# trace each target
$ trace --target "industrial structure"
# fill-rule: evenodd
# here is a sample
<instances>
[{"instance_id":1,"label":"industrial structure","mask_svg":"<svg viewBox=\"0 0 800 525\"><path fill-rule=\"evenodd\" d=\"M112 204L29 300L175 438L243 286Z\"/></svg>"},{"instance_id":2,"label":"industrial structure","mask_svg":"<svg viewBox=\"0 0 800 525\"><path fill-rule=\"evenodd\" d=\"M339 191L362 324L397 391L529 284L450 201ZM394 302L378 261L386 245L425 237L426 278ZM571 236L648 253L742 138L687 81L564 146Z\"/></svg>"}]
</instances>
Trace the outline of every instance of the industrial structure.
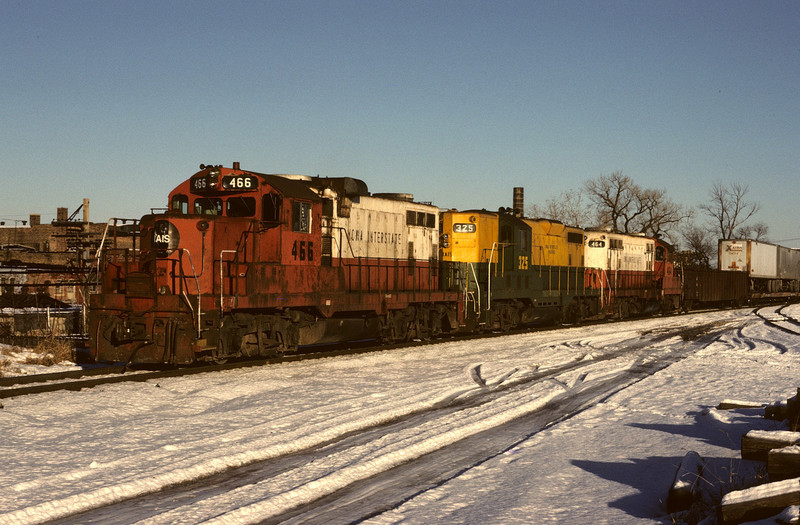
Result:
<instances>
[{"instance_id":1,"label":"industrial structure","mask_svg":"<svg viewBox=\"0 0 800 525\"><path fill-rule=\"evenodd\" d=\"M50 223L41 223L41 214L30 214L27 220L0 218L0 307L5 308L35 307L84 304L86 295L95 288L97 282L95 257L107 230L107 223L91 223L89 215L89 199L84 199L82 204L70 215L66 207L57 208L56 219ZM134 241L135 224L120 225L116 240L132 248Z\"/></svg>"}]
</instances>

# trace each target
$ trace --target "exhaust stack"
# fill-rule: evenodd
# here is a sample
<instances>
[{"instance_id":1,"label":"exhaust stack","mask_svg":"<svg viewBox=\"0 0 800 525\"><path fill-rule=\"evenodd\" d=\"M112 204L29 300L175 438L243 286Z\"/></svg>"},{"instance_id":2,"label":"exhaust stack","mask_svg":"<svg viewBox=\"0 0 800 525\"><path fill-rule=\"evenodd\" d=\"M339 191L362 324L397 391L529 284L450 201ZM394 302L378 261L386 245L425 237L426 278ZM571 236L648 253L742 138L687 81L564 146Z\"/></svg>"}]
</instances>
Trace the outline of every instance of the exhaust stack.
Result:
<instances>
[{"instance_id":1,"label":"exhaust stack","mask_svg":"<svg viewBox=\"0 0 800 525\"><path fill-rule=\"evenodd\" d=\"M516 217L524 217L524 187L513 187L513 215Z\"/></svg>"}]
</instances>

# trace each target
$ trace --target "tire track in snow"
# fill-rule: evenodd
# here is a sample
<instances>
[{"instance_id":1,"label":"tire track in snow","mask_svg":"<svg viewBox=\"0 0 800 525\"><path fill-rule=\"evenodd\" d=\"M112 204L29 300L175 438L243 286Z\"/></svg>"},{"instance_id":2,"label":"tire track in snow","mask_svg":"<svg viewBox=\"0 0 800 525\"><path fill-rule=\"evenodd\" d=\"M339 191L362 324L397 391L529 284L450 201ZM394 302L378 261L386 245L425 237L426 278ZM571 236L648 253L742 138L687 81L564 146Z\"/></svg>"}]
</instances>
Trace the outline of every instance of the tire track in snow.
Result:
<instances>
[{"instance_id":1,"label":"tire track in snow","mask_svg":"<svg viewBox=\"0 0 800 525\"><path fill-rule=\"evenodd\" d=\"M716 341L723 328L698 338L695 345L657 357L646 355L639 356L626 366L605 371L592 377L593 372L580 373L571 383L564 382L557 386L562 392L551 397L541 409L528 412L499 426L490 428L390 470L353 484L316 502L313 508L296 509L258 522L265 524L289 523L322 524L329 522L356 522L395 508L417 495L442 484L463 472L511 449L540 431L568 419L678 361L696 353ZM420 483L420 479L428 479L427 483ZM407 487L404 491L396 487Z\"/></svg>"},{"instance_id":2,"label":"tire track in snow","mask_svg":"<svg viewBox=\"0 0 800 525\"><path fill-rule=\"evenodd\" d=\"M528 437L532 428L545 428L582 410L685 356L663 356L655 360L649 355L658 342L681 336L690 339L718 325L711 323L702 328L676 329L629 339L623 347L601 356L586 356L545 368L510 369L491 379L484 379L479 362L464 370L474 385L447 394L394 418L381 418L373 414L369 423L351 427L314 444L308 443L240 469L153 496L103 509L100 516L120 518L119 523L130 523L132 516L145 517L146 523L171 523L191 509L210 507L204 519L212 518L216 522L258 522L271 515L276 522L291 517L298 505L318 509L321 524L332 505L337 513L356 509L359 516L368 515L391 501L393 505L411 496L399 493L388 499L384 491L373 491L376 486L395 487L395 481L382 486L378 478L401 480L415 469L436 484ZM323 457L345 456L387 435L394 436L404 433L403 440L391 442L383 450L355 453L369 459L348 464L347 460L304 481L294 474ZM217 503L227 491L242 491L255 489L252 503L226 511ZM426 470L421 459L433 455L452 456L447 461ZM464 417L471 410L477 414L461 425L438 422L448 417ZM485 438L499 434L513 437L511 445L490 440ZM478 454L471 454L466 443L485 441L491 446L477 448ZM272 493L275 480L281 476L287 479L287 488ZM164 498L179 501L173 510L163 509ZM603 362L624 359L624 364L608 368ZM340 503L343 495L356 499L352 503ZM222 484L220 490L210 489L208 484ZM124 487L116 487L116 493L124 495ZM373 488L363 496L364 485ZM507 430L527 428L527 433Z\"/></svg>"}]
</instances>

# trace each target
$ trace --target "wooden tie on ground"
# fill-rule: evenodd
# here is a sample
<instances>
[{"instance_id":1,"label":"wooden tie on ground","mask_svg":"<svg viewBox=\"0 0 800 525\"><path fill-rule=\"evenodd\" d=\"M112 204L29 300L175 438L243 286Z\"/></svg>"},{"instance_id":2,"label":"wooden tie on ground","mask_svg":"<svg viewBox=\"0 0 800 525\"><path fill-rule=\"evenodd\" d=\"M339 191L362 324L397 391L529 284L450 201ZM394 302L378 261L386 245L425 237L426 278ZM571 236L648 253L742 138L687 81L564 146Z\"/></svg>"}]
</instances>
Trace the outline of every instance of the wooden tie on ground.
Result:
<instances>
[{"instance_id":1,"label":"wooden tie on ground","mask_svg":"<svg viewBox=\"0 0 800 525\"><path fill-rule=\"evenodd\" d=\"M788 507L800 505L800 446L800 404L797 395L783 403L765 406L765 417L776 420L788 420L791 430L773 431L753 430L742 436L741 449L742 459L767 462L767 471L771 482L747 489L731 492L723 497L720 509L722 523L735 523L768 517L776 514Z\"/></svg>"}]
</instances>

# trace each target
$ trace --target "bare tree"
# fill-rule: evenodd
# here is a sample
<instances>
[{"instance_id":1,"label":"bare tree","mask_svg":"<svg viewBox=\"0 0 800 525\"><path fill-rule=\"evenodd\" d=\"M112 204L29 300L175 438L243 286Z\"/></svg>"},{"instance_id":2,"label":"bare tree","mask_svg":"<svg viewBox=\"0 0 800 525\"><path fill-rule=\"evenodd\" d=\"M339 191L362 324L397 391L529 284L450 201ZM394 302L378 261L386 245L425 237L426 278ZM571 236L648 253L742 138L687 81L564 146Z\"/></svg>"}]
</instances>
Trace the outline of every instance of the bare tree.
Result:
<instances>
[{"instance_id":1,"label":"bare tree","mask_svg":"<svg viewBox=\"0 0 800 525\"><path fill-rule=\"evenodd\" d=\"M752 225L745 225L740 227L736 230L735 235L737 238L752 239L762 241L768 241L768 233L769 229L767 225L761 221Z\"/></svg>"},{"instance_id":2,"label":"bare tree","mask_svg":"<svg viewBox=\"0 0 800 525\"><path fill-rule=\"evenodd\" d=\"M714 224L713 231L719 234L722 239L732 238L739 228L743 227L747 221L759 211L760 207L758 203L747 201L746 196L750 187L737 182L731 183L727 187L722 181L716 181L709 192L709 202L700 205L699 209L706 213L712 220Z\"/></svg>"},{"instance_id":3,"label":"bare tree","mask_svg":"<svg viewBox=\"0 0 800 525\"><path fill-rule=\"evenodd\" d=\"M623 214L631 205L636 186L630 178L617 171L607 176L602 175L596 179L591 179L585 183L585 190L589 198L594 204L597 211L599 225L609 227L614 231L622 231Z\"/></svg>"},{"instance_id":4,"label":"bare tree","mask_svg":"<svg viewBox=\"0 0 800 525\"><path fill-rule=\"evenodd\" d=\"M671 230L675 229L683 220L693 217L694 213L692 209L683 207L673 202L666 197L666 190L639 190L636 196L636 214L632 223L637 230L656 237L665 236L669 237Z\"/></svg>"},{"instance_id":5,"label":"bare tree","mask_svg":"<svg viewBox=\"0 0 800 525\"><path fill-rule=\"evenodd\" d=\"M618 171L607 176L602 175L585 183L585 191L594 205L600 225L611 228L613 231L625 233L645 233L652 236L670 236L671 231L676 228L683 219L690 218L693 214L692 210L680 206L666 197L666 189L643 189L633 182L631 178Z\"/></svg>"},{"instance_id":6,"label":"bare tree","mask_svg":"<svg viewBox=\"0 0 800 525\"><path fill-rule=\"evenodd\" d=\"M708 229L692 224L690 224L681 231L682 238L687 247L686 251L681 252L681 260L684 268L692 268L707 269L711 268L712 258L716 258L716 243Z\"/></svg>"}]
</instances>

